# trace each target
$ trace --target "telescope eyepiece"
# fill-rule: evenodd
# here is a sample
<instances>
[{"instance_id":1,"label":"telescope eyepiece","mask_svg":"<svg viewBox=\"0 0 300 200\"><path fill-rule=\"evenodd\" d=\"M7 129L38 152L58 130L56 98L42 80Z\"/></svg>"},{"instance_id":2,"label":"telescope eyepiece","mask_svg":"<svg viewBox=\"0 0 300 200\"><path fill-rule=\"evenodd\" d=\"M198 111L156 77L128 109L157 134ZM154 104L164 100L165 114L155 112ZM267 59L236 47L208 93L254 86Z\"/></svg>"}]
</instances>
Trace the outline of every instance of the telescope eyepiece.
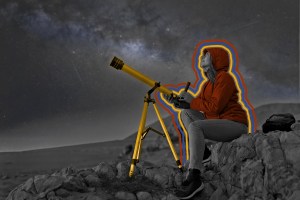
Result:
<instances>
[{"instance_id":1,"label":"telescope eyepiece","mask_svg":"<svg viewBox=\"0 0 300 200\"><path fill-rule=\"evenodd\" d=\"M120 59L116 57L114 57L110 64L110 66L111 66L119 70L121 70L124 64L124 62Z\"/></svg>"}]
</instances>

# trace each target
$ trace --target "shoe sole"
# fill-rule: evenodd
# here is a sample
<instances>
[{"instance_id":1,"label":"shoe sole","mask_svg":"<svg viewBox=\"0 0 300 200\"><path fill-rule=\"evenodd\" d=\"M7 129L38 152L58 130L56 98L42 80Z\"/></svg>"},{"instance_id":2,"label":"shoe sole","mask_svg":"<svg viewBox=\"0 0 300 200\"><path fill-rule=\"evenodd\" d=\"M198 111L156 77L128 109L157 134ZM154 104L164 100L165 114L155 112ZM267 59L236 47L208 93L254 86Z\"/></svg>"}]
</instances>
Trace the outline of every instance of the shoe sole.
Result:
<instances>
[{"instance_id":1,"label":"shoe sole","mask_svg":"<svg viewBox=\"0 0 300 200\"><path fill-rule=\"evenodd\" d=\"M202 183L200 187L197 189L190 195L186 197L180 197L181 200L190 199L191 198L196 194L204 189L204 184Z\"/></svg>"},{"instance_id":2,"label":"shoe sole","mask_svg":"<svg viewBox=\"0 0 300 200\"><path fill-rule=\"evenodd\" d=\"M211 156L201 162L204 164L208 162L211 161Z\"/></svg>"}]
</instances>

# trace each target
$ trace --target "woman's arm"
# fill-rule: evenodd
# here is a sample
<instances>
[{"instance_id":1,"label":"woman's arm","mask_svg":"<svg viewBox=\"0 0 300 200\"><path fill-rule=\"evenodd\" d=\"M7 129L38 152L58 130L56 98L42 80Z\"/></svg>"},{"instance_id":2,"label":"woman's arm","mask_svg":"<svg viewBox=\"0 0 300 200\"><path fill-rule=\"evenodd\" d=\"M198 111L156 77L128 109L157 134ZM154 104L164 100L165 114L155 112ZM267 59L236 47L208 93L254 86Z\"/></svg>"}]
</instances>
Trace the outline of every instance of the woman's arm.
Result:
<instances>
[{"instance_id":1,"label":"woman's arm","mask_svg":"<svg viewBox=\"0 0 300 200\"><path fill-rule=\"evenodd\" d=\"M213 93L210 99L203 99L197 98L193 99L190 105L190 108L196 110L202 111L205 113L213 113L218 114L222 111L229 101L233 94L235 90L235 84L233 79L228 73L224 72L217 75L214 88Z\"/></svg>"}]
</instances>

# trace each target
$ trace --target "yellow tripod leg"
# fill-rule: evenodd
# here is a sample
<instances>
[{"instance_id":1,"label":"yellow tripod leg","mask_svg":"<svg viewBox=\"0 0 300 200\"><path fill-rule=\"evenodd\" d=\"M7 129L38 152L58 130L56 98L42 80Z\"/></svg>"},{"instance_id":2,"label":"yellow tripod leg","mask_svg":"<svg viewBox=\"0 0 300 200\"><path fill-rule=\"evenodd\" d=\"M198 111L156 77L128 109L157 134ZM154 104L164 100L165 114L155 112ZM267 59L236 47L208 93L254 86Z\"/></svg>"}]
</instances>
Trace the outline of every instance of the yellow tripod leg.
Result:
<instances>
[{"instance_id":1,"label":"yellow tripod leg","mask_svg":"<svg viewBox=\"0 0 300 200\"><path fill-rule=\"evenodd\" d=\"M172 142L166 127L163 120L157 107L155 103L153 103L154 108L155 110L160 123L166 136L167 140L172 152L175 159L177 165L180 170L182 171L182 166L180 161L178 157Z\"/></svg>"},{"instance_id":2,"label":"yellow tripod leg","mask_svg":"<svg viewBox=\"0 0 300 200\"><path fill-rule=\"evenodd\" d=\"M141 140L142 134L144 130L146 119L148 107L149 103L146 101L144 101L144 103L142 115L139 126L138 133L136 139L135 146L134 150L130 167L129 176L130 177L132 177L134 172L134 169L138 159L139 153L140 155Z\"/></svg>"},{"instance_id":3,"label":"yellow tripod leg","mask_svg":"<svg viewBox=\"0 0 300 200\"><path fill-rule=\"evenodd\" d=\"M141 139L140 140L137 153L137 159L136 157L137 161L138 162L139 162L140 152L141 152L142 144L143 140ZM140 137L142 138L142 136ZM143 134L142 133L142 135L143 135Z\"/></svg>"}]
</instances>

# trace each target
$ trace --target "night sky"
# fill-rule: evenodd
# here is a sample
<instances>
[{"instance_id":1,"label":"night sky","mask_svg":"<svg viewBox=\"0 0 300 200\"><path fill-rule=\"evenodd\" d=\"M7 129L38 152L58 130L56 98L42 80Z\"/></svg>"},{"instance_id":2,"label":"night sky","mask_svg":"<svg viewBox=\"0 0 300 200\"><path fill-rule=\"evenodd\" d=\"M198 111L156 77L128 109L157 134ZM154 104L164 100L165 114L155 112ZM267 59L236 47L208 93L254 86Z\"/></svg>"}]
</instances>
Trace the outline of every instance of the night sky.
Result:
<instances>
[{"instance_id":1,"label":"night sky","mask_svg":"<svg viewBox=\"0 0 300 200\"><path fill-rule=\"evenodd\" d=\"M206 1L191 0L187 1L113 0L27 0L29 1L1 0L0 7L0 151L12 151L68 145L117 139L122 139L136 131L141 113L144 95L149 88L121 71L108 67L113 55L122 58L127 64L152 78L165 84L170 83L175 84L195 80L191 65L194 48L199 41L210 39L225 39L232 43L238 50L240 62L239 68L248 88L248 98L254 107L264 104L276 102L299 102L299 0L271 0L263 1L255 0L239 1L235 0L219 1L214 0ZM156 121L154 112L150 110L148 122Z\"/></svg>"}]
</instances>

